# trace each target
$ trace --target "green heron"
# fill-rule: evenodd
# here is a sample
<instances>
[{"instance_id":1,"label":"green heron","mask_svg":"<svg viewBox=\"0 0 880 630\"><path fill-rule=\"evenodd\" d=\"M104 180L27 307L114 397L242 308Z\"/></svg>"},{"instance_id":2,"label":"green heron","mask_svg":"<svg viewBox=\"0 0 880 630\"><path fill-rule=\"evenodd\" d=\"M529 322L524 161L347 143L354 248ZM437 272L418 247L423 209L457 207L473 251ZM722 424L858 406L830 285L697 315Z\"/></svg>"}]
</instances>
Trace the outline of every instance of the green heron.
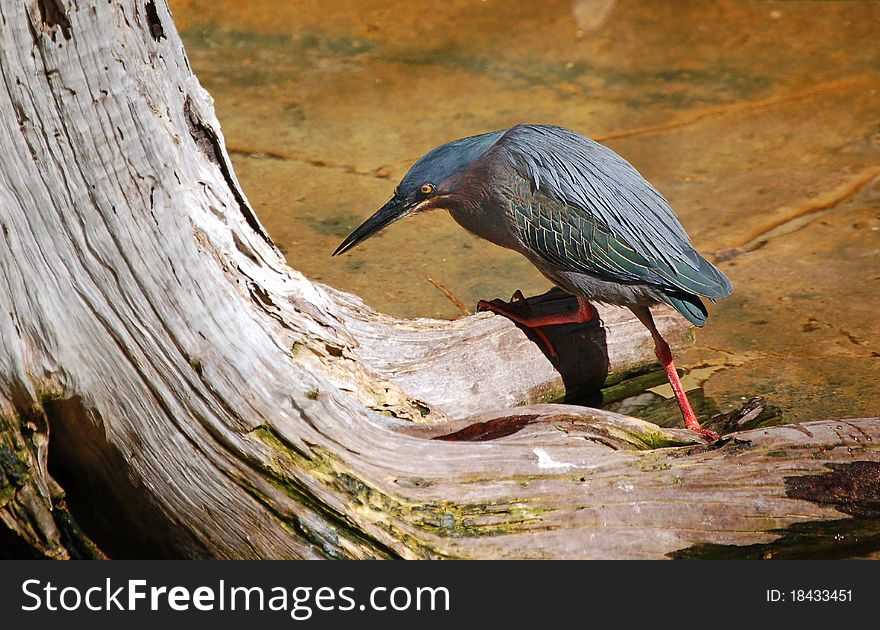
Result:
<instances>
[{"instance_id":1,"label":"green heron","mask_svg":"<svg viewBox=\"0 0 880 630\"><path fill-rule=\"evenodd\" d=\"M630 163L608 148L573 131L556 126L520 125L508 129L459 139L432 150L414 164L385 205L353 231L334 252L334 256L347 251L400 218L433 209L446 209L457 223L475 235L522 254L554 284L577 298L578 310L543 317L525 314L511 303L523 297L518 291L509 303L498 300L479 302L478 309L493 311L535 331L544 342L552 358L556 352L539 328L549 325L588 322L596 313L589 300L628 307L652 334L657 357L668 377L687 428L714 440L719 436L700 426L679 379L669 347L656 328L649 307L658 303L669 304L694 325L703 326L709 316L700 296L713 300L729 296L733 288L727 277L692 247L687 234L666 200Z\"/></svg>"}]
</instances>

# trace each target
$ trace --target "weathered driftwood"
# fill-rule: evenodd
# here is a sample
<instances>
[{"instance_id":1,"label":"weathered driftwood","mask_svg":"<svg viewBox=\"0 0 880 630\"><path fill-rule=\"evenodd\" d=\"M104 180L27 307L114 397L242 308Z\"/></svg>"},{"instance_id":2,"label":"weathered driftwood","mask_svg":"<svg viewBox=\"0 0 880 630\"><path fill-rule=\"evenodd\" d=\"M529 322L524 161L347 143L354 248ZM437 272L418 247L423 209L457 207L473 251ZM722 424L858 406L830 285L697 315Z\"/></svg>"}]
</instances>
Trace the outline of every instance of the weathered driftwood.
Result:
<instances>
[{"instance_id":1,"label":"weathered driftwood","mask_svg":"<svg viewBox=\"0 0 880 630\"><path fill-rule=\"evenodd\" d=\"M454 322L400 321L372 312L355 298L313 283L286 265L257 220L231 168L211 102L191 72L166 6L161 0L82 3L2 0L0 42L0 391L0 555L246 557L647 557L803 550L779 544L808 523L818 537L858 524L859 554L878 536L865 523L877 491L877 419L748 430L712 446L694 443L690 435L618 415L575 406L543 405L502 410L513 404L554 399L565 389L594 388L609 375L616 380L650 359L650 341L639 324L604 310L605 326L554 331L566 337L559 372L521 332L501 318L483 314ZM660 313L665 333L683 343L687 332L668 314Z\"/></svg>"},{"instance_id":2,"label":"weathered driftwood","mask_svg":"<svg viewBox=\"0 0 880 630\"><path fill-rule=\"evenodd\" d=\"M355 343L354 351L361 362L387 378L417 400L422 413L438 412L447 418L463 418L485 411L536 402L553 402L597 393L600 388L617 384L655 362L652 339L642 324L625 308L599 305L600 316L586 325L547 328L546 333L559 354L552 362L543 354L543 346L535 339L531 339L507 320L486 313L452 322L422 319L403 321L369 310L354 296L332 291L345 325ZM690 327L669 308L657 308L654 315L659 327L677 350L692 341ZM576 300L556 290L529 300L531 310L536 314L576 308Z\"/></svg>"}]
</instances>

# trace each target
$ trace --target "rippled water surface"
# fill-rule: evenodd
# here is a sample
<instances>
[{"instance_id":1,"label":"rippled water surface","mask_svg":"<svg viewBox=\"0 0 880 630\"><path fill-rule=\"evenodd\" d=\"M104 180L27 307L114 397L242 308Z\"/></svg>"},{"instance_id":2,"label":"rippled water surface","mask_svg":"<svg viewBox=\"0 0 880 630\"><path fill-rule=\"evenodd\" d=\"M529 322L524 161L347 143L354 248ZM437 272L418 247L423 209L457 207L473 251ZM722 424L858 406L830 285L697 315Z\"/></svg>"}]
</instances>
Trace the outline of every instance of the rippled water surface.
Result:
<instances>
[{"instance_id":1,"label":"rippled water surface","mask_svg":"<svg viewBox=\"0 0 880 630\"><path fill-rule=\"evenodd\" d=\"M689 370L686 386L699 387L723 410L739 404L743 395L764 394L790 421L880 414L880 2L677 2L581 0L562 2L460 1L296 1L172 0L171 6L195 71L214 99L238 175L259 216L292 265L317 280L358 294L377 309L403 316L458 317L461 311L438 286L470 308L481 298L543 292L549 285L524 259L465 234L442 212L405 220L341 258L328 257L342 238L389 197L397 181L420 154L452 139L528 121L565 125L606 143L628 159L669 198L699 250L718 263L735 285L734 296L712 307L710 322L678 363Z\"/></svg>"}]
</instances>

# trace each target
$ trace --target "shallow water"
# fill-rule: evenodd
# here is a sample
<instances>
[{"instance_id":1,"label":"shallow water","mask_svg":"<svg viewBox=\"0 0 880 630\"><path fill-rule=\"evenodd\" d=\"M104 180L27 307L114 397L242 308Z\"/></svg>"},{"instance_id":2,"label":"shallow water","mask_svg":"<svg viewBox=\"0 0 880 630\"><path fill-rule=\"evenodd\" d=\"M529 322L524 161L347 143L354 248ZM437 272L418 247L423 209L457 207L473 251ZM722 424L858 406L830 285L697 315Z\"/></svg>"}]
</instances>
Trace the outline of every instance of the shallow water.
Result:
<instances>
[{"instance_id":1,"label":"shallow water","mask_svg":"<svg viewBox=\"0 0 880 630\"><path fill-rule=\"evenodd\" d=\"M606 143L629 160L669 198L699 250L717 262L734 283L735 295L711 308L710 322L677 363L689 371L686 386L698 388L723 411L739 405L743 397L763 393L790 421L880 414L880 2L761 2L675 3L580 0L563 2L437 1L246 2L241 0L171 0L171 6L195 72L214 98L237 174L264 224L292 265L315 279L357 294L378 309L402 316L458 317L461 311L437 284L471 309L479 298L508 297L518 287L528 295L545 291L548 283L523 259L468 235L441 212L402 221L339 259L328 256L346 234L388 199L397 181L420 154L452 139L528 121L565 125Z\"/></svg>"}]
</instances>

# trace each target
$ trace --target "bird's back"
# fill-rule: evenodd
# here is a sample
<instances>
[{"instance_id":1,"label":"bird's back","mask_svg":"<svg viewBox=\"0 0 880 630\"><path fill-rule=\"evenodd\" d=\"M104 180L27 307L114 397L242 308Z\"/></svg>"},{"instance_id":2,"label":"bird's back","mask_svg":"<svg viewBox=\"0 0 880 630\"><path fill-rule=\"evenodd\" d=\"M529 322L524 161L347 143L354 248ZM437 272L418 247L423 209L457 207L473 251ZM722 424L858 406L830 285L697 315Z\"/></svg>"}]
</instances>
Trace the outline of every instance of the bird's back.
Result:
<instances>
[{"instance_id":1,"label":"bird's back","mask_svg":"<svg viewBox=\"0 0 880 630\"><path fill-rule=\"evenodd\" d=\"M664 197L625 160L608 148L568 129L539 125L520 125L505 131L484 157L504 170L512 169L527 185L525 193L507 195L510 216L531 260L565 273L583 273L601 281L629 286L643 284L657 291L694 324L702 325L706 318L705 308L697 297L720 298L730 294L732 287L727 277L693 248L683 227Z\"/></svg>"}]
</instances>

